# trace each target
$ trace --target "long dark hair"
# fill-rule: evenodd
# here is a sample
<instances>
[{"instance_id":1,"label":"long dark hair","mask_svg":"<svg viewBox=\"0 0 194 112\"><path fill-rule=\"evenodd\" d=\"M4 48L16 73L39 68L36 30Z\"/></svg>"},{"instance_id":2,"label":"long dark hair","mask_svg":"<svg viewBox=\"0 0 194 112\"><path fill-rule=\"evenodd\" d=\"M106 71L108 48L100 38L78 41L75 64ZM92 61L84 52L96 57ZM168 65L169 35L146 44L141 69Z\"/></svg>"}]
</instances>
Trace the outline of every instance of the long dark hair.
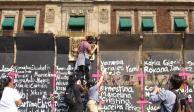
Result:
<instances>
[{"instance_id":1,"label":"long dark hair","mask_svg":"<svg viewBox=\"0 0 194 112\"><path fill-rule=\"evenodd\" d=\"M1 79L0 80L0 100L2 97L2 95L5 87L8 86L9 82L11 82L12 79L10 77L6 77Z\"/></svg>"},{"instance_id":2,"label":"long dark hair","mask_svg":"<svg viewBox=\"0 0 194 112\"><path fill-rule=\"evenodd\" d=\"M87 83L87 87L90 88L97 84L97 83L94 79L90 79Z\"/></svg>"},{"instance_id":3,"label":"long dark hair","mask_svg":"<svg viewBox=\"0 0 194 112\"><path fill-rule=\"evenodd\" d=\"M68 85L70 85L70 86L75 84L78 79L77 74L72 74L74 75L70 75L68 81Z\"/></svg>"},{"instance_id":4,"label":"long dark hair","mask_svg":"<svg viewBox=\"0 0 194 112\"><path fill-rule=\"evenodd\" d=\"M93 40L93 37L91 36L86 36L86 41L91 44Z\"/></svg>"},{"instance_id":5,"label":"long dark hair","mask_svg":"<svg viewBox=\"0 0 194 112\"><path fill-rule=\"evenodd\" d=\"M180 87L184 81L183 80L181 77L176 74L173 74L170 79L170 83L172 84L172 88L170 89L175 89L175 90L180 88Z\"/></svg>"}]
</instances>

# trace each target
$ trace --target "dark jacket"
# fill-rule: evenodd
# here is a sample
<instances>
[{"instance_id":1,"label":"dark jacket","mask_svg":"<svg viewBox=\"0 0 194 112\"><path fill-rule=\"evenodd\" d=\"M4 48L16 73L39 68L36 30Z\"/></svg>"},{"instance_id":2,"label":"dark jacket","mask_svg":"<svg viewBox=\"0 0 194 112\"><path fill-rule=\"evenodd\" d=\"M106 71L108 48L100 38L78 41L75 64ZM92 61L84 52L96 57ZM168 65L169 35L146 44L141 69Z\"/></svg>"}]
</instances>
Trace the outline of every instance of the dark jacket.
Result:
<instances>
[{"instance_id":1,"label":"dark jacket","mask_svg":"<svg viewBox=\"0 0 194 112\"><path fill-rule=\"evenodd\" d=\"M82 102L81 95L83 91L83 90L79 85L75 84L74 83L73 88L76 99L76 104L71 106L69 106L68 112L83 112L83 106Z\"/></svg>"}]
</instances>

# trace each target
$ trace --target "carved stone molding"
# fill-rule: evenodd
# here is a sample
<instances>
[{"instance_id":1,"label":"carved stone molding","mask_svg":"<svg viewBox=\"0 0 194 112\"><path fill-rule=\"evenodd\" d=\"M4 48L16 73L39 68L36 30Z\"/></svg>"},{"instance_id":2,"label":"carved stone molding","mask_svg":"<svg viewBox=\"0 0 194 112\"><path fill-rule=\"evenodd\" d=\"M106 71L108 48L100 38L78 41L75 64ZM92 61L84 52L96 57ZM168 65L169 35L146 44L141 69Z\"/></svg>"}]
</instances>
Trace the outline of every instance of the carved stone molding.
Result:
<instances>
[{"instance_id":1,"label":"carved stone molding","mask_svg":"<svg viewBox=\"0 0 194 112\"><path fill-rule=\"evenodd\" d=\"M99 34L108 34L108 32L107 31L103 31Z\"/></svg>"},{"instance_id":2,"label":"carved stone molding","mask_svg":"<svg viewBox=\"0 0 194 112\"><path fill-rule=\"evenodd\" d=\"M71 3L66 3L61 6L63 7L67 7L65 8L70 7L89 7L87 8L92 7L93 7L93 4L89 3L75 3L77 4L73 3L75 4Z\"/></svg>"},{"instance_id":3,"label":"carved stone molding","mask_svg":"<svg viewBox=\"0 0 194 112\"><path fill-rule=\"evenodd\" d=\"M93 11L93 5L91 4L84 4L78 3L80 4L63 4L62 7L62 12L66 12L70 14L71 15L84 15L88 13Z\"/></svg>"},{"instance_id":4,"label":"carved stone molding","mask_svg":"<svg viewBox=\"0 0 194 112\"><path fill-rule=\"evenodd\" d=\"M101 9L99 13L99 22L104 24L108 23L108 12L109 14L108 9Z\"/></svg>"},{"instance_id":5,"label":"carved stone molding","mask_svg":"<svg viewBox=\"0 0 194 112\"><path fill-rule=\"evenodd\" d=\"M89 12L87 10L79 9L81 10L76 9L78 10L73 9L71 10L69 10L69 15L85 15Z\"/></svg>"},{"instance_id":6,"label":"carved stone molding","mask_svg":"<svg viewBox=\"0 0 194 112\"><path fill-rule=\"evenodd\" d=\"M76 61L78 54L78 48L80 43L84 38L85 40L85 36L80 36L82 37L72 37L70 38L70 42L69 46L70 44L69 49L69 61ZM92 50L95 49L95 44L91 44L91 48ZM94 53L91 57L91 60L94 60L95 59L95 55Z\"/></svg>"},{"instance_id":7,"label":"carved stone molding","mask_svg":"<svg viewBox=\"0 0 194 112\"><path fill-rule=\"evenodd\" d=\"M192 11L192 18L194 18L194 11ZM192 19L192 24L194 27L194 19Z\"/></svg>"},{"instance_id":8,"label":"carved stone molding","mask_svg":"<svg viewBox=\"0 0 194 112\"><path fill-rule=\"evenodd\" d=\"M14 15L19 14L19 13L18 9L17 11L13 10L4 10L3 9L2 14L10 15Z\"/></svg>"},{"instance_id":9,"label":"carved stone molding","mask_svg":"<svg viewBox=\"0 0 194 112\"><path fill-rule=\"evenodd\" d=\"M55 10L53 9L48 9L46 13L46 22L49 23L53 23L55 20Z\"/></svg>"},{"instance_id":10,"label":"carved stone molding","mask_svg":"<svg viewBox=\"0 0 194 112\"><path fill-rule=\"evenodd\" d=\"M182 15L187 16L188 15L188 11L170 11L170 15L173 16L184 16Z\"/></svg>"}]
</instances>

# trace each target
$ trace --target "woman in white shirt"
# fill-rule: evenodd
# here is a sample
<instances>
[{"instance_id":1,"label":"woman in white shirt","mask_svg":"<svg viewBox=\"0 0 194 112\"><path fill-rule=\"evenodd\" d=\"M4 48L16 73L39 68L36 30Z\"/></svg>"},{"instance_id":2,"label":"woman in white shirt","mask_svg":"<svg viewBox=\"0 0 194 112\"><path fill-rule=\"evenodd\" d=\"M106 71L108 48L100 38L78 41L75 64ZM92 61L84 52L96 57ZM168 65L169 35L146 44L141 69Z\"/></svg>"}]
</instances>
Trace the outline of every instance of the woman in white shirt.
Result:
<instances>
[{"instance_id":1,"label":"woman in white shirt","mask_svg":"<svg viewBox=\"0 0 194 112\"><path fill-rule=\"evenodd\" d=\"M13 80L9 77L7 77L0 80L0 112L18 112L18 110L17 105L21 105L22 103L21 97L18 91L15 89L14 88Z\"/></svg>"}]
</instances>

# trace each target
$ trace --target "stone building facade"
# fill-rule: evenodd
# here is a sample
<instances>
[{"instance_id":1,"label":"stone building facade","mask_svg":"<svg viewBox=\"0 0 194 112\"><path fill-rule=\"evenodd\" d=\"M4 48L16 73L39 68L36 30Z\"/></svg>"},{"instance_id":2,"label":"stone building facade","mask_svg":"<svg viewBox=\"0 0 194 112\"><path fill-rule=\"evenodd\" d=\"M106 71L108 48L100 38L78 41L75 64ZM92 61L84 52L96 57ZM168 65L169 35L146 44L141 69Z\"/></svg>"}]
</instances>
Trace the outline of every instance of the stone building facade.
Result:
<instances>
[{"instance_id":1,"label":"stone building facade","mask_svg":"<svg viewBox=\"0 0 194 112\"><path fill-rule=\"evenodd\" d=\"M191 33L194 32L193 24L194 12L193 7L194 1L190 0L191 1L175 0L169 0L168 2L163 0L156 0L152 1L146 0L112 0L108 1L102 0L96 0L92 1L88 0L83 0L67 1L63 0L60 5L46 5L46 15L51 9L56 10L55 17L56 20L51 23L45 22L44 32L50 31L58 35L74 36L83 35L92 35L107 34L130 33L134 34L149 33L176 33L181 31L175 31L175 19L183 19L185 26L181 32ZM68 25L70 20L74 16L80 16L84 17L85 21L84 30L79 33L70 30ZM153 27L150 31L142 31L142 22L144 18L151 18ZM128 30L120 31L120 24L122 18L130 18L130 27ZM51 27L55 25L58 27ZM47 20L47 16L46 18L45 20Z\"/></svg>"},{"instance_id":2,"label":"stone building facade","mask_svg":"<svg viewBox=\"0 0 194 112\"><path fill-rule=\"evenodd\" d=\"M49 76L47 78L51 79L51 77L56 78L56 73L59 73L67 77L69 65L72 69L77 56L77 50L80 40L87 35L97 36L101 36L102 41L99 41L99 54L98 52L92 56L91 73L94 74L102 65L107 68L109 73L106 82L109 88L116 88L121 89L119 85L130 85L128 94L135 99L130 103L131 98L120 98L123 100L115 100L116 95L121 96L120 92L114 93L110 93L111 91L104 89L105 93L109 93L115 95L110 98L105 95L106 99L102 100L109 101L105 105L104 109L108 111L123 111L120 106L126 107L126 111L138 111L139 107L136 101L145 99L140 97L140 91L134 91L133 95L130 91L137 88L141 87L139 77L144 77L143 74L138 74L142 69L149 75L146 79L145 84L145 92L149 93L147 87L158 82L164 85L168 82L169 73L179 72L183 68L187 68L188 72L192 72L191 80L193 85L194 58L193 43L194 39L189 37L194 37L194 0L0 0L0 36L1 43L7 43L3 39L12 39L12 48L13 49L11 56L2 54L0 55L4 60L9 58L14 60L9 62L20 65L20 61L25 64L34 63L38 64L50 62L52 66L56 65L60 67L64 66L64 72L55 72L55 67L52 71L54 76L47 72ZM46 106L40 106L40 108L24 106L22 109L27 112L28 109L34 111L44 108L46 109ZM118 110L114 109L113 101L118 102L124 101L128 101L118 106ZM50 89L54 90L57 86L49 82L49 87L46 91L46 93L50 93ZM43 94L31 98L39 99L44 99ZM39 100L37 100L31 105L34 106L39 105ZM49 105L49 110L55 110L55 106ZM17 33L24 33L23 36L19 37ZM15 39L6 37L4 36L16 37ZM45 33L53 33L54 35L48 35ZM30 39L30 41L25 42L26 38ZM7 45L0 44L2 48ZM51 104L49 99L46 104ZM38 88L37 90L45 90L42 88ZM29 92L34 89L35 88L30 88ZM34 34L30 35L30 33L36 33L39 35ZM29 76L34 75L33 71ZM124 90L129 89L123 86ZM18 48L24 44L23 48ZM32 101L29 97L29 103ZM157 107L152 110L156 111ZM179 34L183 32L187 34ZM5 38L1 38L2 34ZM43 101L41 105L45 105ZM36 58L41 61L36 61ZM62 87L65 88L62 82ZM122 34L128 34L123 36ZM143 36L145 38L139 38ZM194 94L192 93L192 99ZM143 89L144 85L141 86Z\"/></svg>"},{"instance_id":3,"label":"stone building facade","mask_svg":"<svg viewBox=\"0 0 194 112\"><path fill-rule=\"evenodd\" d=\"M175 2L133 2L115 3L111 8L111 14L112 18L111 25L111 33L113 34L118 33L118 22L119 17L125 17L125 16L133 18L131 19L132 23L132 27L131 32L134 33L139 33L143 32L141 28L142 20L144 17L148 17L152 18L154 27L153 28L152 32L155 33L175 33L176 31L174 27L175 25L175 19L177 18L181 18L185 20L185 24L187 24L187 26L184 31L188 33L194 31L193 26L193 3L178 2L174 1Z\"/></svg>"},{"instance_id":4,"label":"stone building facade","mask_svg":"<svg viewBox=\"0 0 194 112\"><path fill-rule=\"evenodd\" d=\"M136 34L147 33L175 33L180 31L183 32L190 33L194 32L194 0L167 0L126 0L88 0L33 0L29 1L25 0L5 0L0 0L0 22L1 30L3 35L7 35L14 36L15 33L27 31L38 33L53 33L59 36L66 36L73 37L89 35L109 34L128 33ZM12 20L14 17L14 25L13 22L11 28L6 29L6 18L10 19L11 16ZM25 27L28 21L33 21L30 26ZM180 21L178 30L176 31L176 26Z\"/></svg>"},{"instance_id":5,"label":"stone building facade","mask_svg":"<svg viewBox=\"0 0 194 112\"><path fill-rule=\"evenodd\" d=\"M45 3L43 2L40 3L36 1L35 2L17 1L0 1L0 20L2 35L11 36L15 36L15 34L19 32L23 32L27 31L28 32L43 33L44 31L44 26L45 8ZM27 24L25 23L29 21L31 21L31 24ZM10 19L8 18L12 18L12 20ZM27 27L24 26L27 25Z\"/></svg>"}]
</instances>

